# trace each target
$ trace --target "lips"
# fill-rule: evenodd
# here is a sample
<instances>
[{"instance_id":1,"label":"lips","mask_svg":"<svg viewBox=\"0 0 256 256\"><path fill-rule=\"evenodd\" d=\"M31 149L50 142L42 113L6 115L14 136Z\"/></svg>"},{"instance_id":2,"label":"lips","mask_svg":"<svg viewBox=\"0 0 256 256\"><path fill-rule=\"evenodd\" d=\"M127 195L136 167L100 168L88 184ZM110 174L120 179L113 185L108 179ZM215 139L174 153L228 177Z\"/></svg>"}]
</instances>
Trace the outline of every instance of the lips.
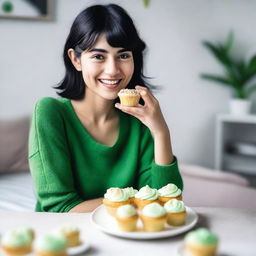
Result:
<instances>
[{"instance_id":1,"label":"lips","mask_svg":"<svg viewBox=\"0 0 256 256\"><path fill-rule=\"evenodd\" d=\"M104 86L111 89L118 87L118 86L120 83L122 79L98 79L99 82Z\"/></svg>"}]
</instances>

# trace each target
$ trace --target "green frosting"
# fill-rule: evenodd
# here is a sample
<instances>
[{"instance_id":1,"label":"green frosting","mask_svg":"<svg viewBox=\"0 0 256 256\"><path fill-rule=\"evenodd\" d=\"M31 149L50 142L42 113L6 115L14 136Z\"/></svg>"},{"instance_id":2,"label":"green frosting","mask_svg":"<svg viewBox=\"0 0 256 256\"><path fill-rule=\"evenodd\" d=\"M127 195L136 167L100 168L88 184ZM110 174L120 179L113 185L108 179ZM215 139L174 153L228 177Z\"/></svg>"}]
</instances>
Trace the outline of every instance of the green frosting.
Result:
<instances>
[{"instance_id":1,"label":"green frosting","mask_svg":"<svg viewBox=\"0 0 256 256\"><path fill-rule=\"evenodd\" d=\"M134 189L131 187L126 187L128 188L124 188L124 189L128 194L130 198L134 197L135 195L138 191L139 190Z\"/></svg>"},{"instance_id":2,"label":"green frosting","mask_svg":"<svg viewBox=\"0 0 256 256\"><path fill-rule=\"evenodd\" d=\"M166 213L165 209L158 203L153 203L146 205L142 210L142 215L149 217L151 217L155 218L164 216Z\"/></svg>"},{"instance_id":3,"label":"green frosting","mask_svg":"<svg viewBox=\"0 0 256 256\"><path fill-rule=\"evenodd\" d=\"M206 228L200 228L194 231L189 232L185 237L185 242L187 242L202 245L213 245L217 244L218 240L217 236L212 233L211 231Z\"/></svg>"},{"instance_id":4,"label":"green frosting","mask_svg":"<svg viewBox=\"0 0 256 256\"><path fill-rule=\"evenodd\" d=\"M109 188L105 194L104 193L104 197L110 200L111 201L116 202L120 202L127 201L129 199L129 195L128 193L125 189L115 188Z\"/></svg>"},{"instance_id":5,"label":"green frosting","mask_svg":"<svg viewBox=\"0 0 256 256\"><path fill-rule=\"evenodd\" d=\"M176 199L172 199L170 200L164 204L164 206L165 210L169 213L178 213L186 211L185 205L184 205L183 201L181 201Z\"/></svg>"},{"instance_id":6,"label":"green frosting","mask_svg":"<svg viewBox=\"0 0 256 256\"><path fill-rule=\"evenodd\" d=\"M66 239L62 236L53 234L47 234L43 236L36 240L35 245L35 249L40 251L55 252L61 251L66 249L67 247L67 243Z\"/></svg>"},{"instance_id":7,"label":"green frosting","mask_svg":"<svg viewBox=\"0 0 256 256\"><path fill-rule=\"evenodd\" d=\"M127 204L128 205L124 205L117 208L117 216L121 218L132 217L132 216L137 215L136 208L135 210L134 206Z\"/></svg>"},{"instance_id":8,"label":"green frosting","mask_svg":"<svg viewBox=\"0 0 256 256\"><path fill-rule=\"evenodd\" d=\"M156 200L158 197L158 193L157 189L155 189L151 188L147 185L143 187L138 191L139 192L135 194L135 198L137 198L143 200Z\"/></svg>"},{"instance_id":9,"label":"green frosting","mask_svg":"<svg viewBox=\"0 0 256 256\"><path fill-rule=\"evenodd\" d=\"M19 232L18 230L14 230L14 231L7 232L3 237L1 242L2 244L3 245L15 247L19 247L22 246L27 245L31 242L31 238L29 234L24 232Z\"/></svg>"},{"instance_id":10,"label":"green frosting","mask_svg":"<svg viewBox=\"0 0 256 256\"><path fill-rule=\"evenodd\" d=\"M180 196L182 192L181 191L175 184L167 184L167 185L158 190L159 196L166 197L176 197Z\"/></svg>"},{"instance_id":11,"label":"green frosting","mask_svg":"<svg viewBox=\"0 0 256 256\"><path fill-rule=\"evenodd\" d=\"M32 228L31 227L23 226L25 227L21 227L17 229L18 232L27 234L32 240L33 238L33 236L34 232Z\"/></svg>"}]
</instances>

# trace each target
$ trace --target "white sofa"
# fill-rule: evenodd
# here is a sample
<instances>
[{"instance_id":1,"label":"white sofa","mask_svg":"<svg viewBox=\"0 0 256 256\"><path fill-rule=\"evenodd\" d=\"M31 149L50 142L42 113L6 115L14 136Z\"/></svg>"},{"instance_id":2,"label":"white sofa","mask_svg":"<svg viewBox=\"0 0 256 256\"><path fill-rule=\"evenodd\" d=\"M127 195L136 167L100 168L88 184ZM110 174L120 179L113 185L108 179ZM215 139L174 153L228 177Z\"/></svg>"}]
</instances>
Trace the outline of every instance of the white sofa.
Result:
<instances>
[{"instance_id":1,"label":"white sofa","mask_svg":"<svg viewBox=\"0 0 256 256\"><path fill-rule=\"evenodd\" d=\"M35 199L32 180L28 170L27 155L27 143L30 119L27 117L9 121L0 121L0 210L34 211ZM247 180L238 175L219 171L215 171L210 169L194 165L184 164L180 164L180 168L184 182L184 189L183 194L184 202L189 206L208 206L240 208L256 210L256 200L252 200L256 197L256 189L249 187Z\"/></svg>"}]
</instances>

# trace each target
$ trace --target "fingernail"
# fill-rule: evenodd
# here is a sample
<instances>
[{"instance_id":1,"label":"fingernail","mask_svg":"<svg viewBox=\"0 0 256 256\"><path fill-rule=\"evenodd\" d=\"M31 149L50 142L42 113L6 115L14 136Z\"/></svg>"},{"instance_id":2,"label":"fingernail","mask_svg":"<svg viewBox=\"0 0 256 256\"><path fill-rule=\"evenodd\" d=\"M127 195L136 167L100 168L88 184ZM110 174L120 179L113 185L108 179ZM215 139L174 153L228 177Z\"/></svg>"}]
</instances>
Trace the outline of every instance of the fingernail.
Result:
<instances>
[{"instance_id":1,"label":"fingernail","mask_svg":"<svg viewBox=\"0 0 256 256\"><path fill-rule=\"evenodd\" d=\"M120 105L119 103L116 103L115 106L116 107L118 108Z\"/></svg>"},{"instance_id":2,"label":"fingernail","mask_svg":"<svg viewBox=\"0 0 256 256\"><path fill-rule=\"evenodd\" d=\"M142 95L146 95L146 92L142 90L143 91L140 91L141 96Z\"/></svg>"}]
</instances>

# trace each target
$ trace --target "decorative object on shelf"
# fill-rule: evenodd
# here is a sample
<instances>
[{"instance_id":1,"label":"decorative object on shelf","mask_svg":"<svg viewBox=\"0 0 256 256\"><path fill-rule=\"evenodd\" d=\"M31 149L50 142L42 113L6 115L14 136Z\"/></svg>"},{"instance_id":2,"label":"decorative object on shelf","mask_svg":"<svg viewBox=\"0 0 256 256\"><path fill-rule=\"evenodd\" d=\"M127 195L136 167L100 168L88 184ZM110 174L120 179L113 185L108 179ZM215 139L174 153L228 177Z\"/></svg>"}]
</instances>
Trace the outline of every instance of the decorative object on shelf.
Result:
<instances>
[{"instance_id":1,"label":"decorative object on shelf","mask_svg":"<svg viewBox=\"0 0 256 256\"><path fill-rule=\"evenodd\" d=\"M214 75L206 73L201 74L201 77L208 80L216 82L228 87L232 90L233 97L230 101L230 110L231 114L240 114L238 115L247 114L250 112L251 104L250 96L256 91L256 84L252 84L252 79L255 78L256 72L256 53L248 60L242 59L238 60L231 55L231 49L233 45L234 39L234 33L230 32L227 39L225 43L219 43L215 44L208 41L203 41L203 45L210 51L217 60L224 68L224 75Z\"/></svg>"},{"instance_id":2,"label":"decorative object on shelf","mask_svg":"<svg viewBox=\"0 0 256 256\"><path fill-rule=\"evenodd\" d=\"M251 157L256 157L256 142L252 143L240 141L233 141L229 143L228 143L226 147L227 152L232 153L230 154L234 154L241 155Z\"/></svg>"},{"instance_id":3,"label":"decorative object on shelf","mask_svg":"<svg viewBox=\"0 0 256 256\"><path fill-rule=\"evenodd\" d=\"M53 8L54 0L8 0L4 1L0 1L0 18L3 19L16 19L37 20L52 20L53 18Z\"/></svg>"}]
</instances>

